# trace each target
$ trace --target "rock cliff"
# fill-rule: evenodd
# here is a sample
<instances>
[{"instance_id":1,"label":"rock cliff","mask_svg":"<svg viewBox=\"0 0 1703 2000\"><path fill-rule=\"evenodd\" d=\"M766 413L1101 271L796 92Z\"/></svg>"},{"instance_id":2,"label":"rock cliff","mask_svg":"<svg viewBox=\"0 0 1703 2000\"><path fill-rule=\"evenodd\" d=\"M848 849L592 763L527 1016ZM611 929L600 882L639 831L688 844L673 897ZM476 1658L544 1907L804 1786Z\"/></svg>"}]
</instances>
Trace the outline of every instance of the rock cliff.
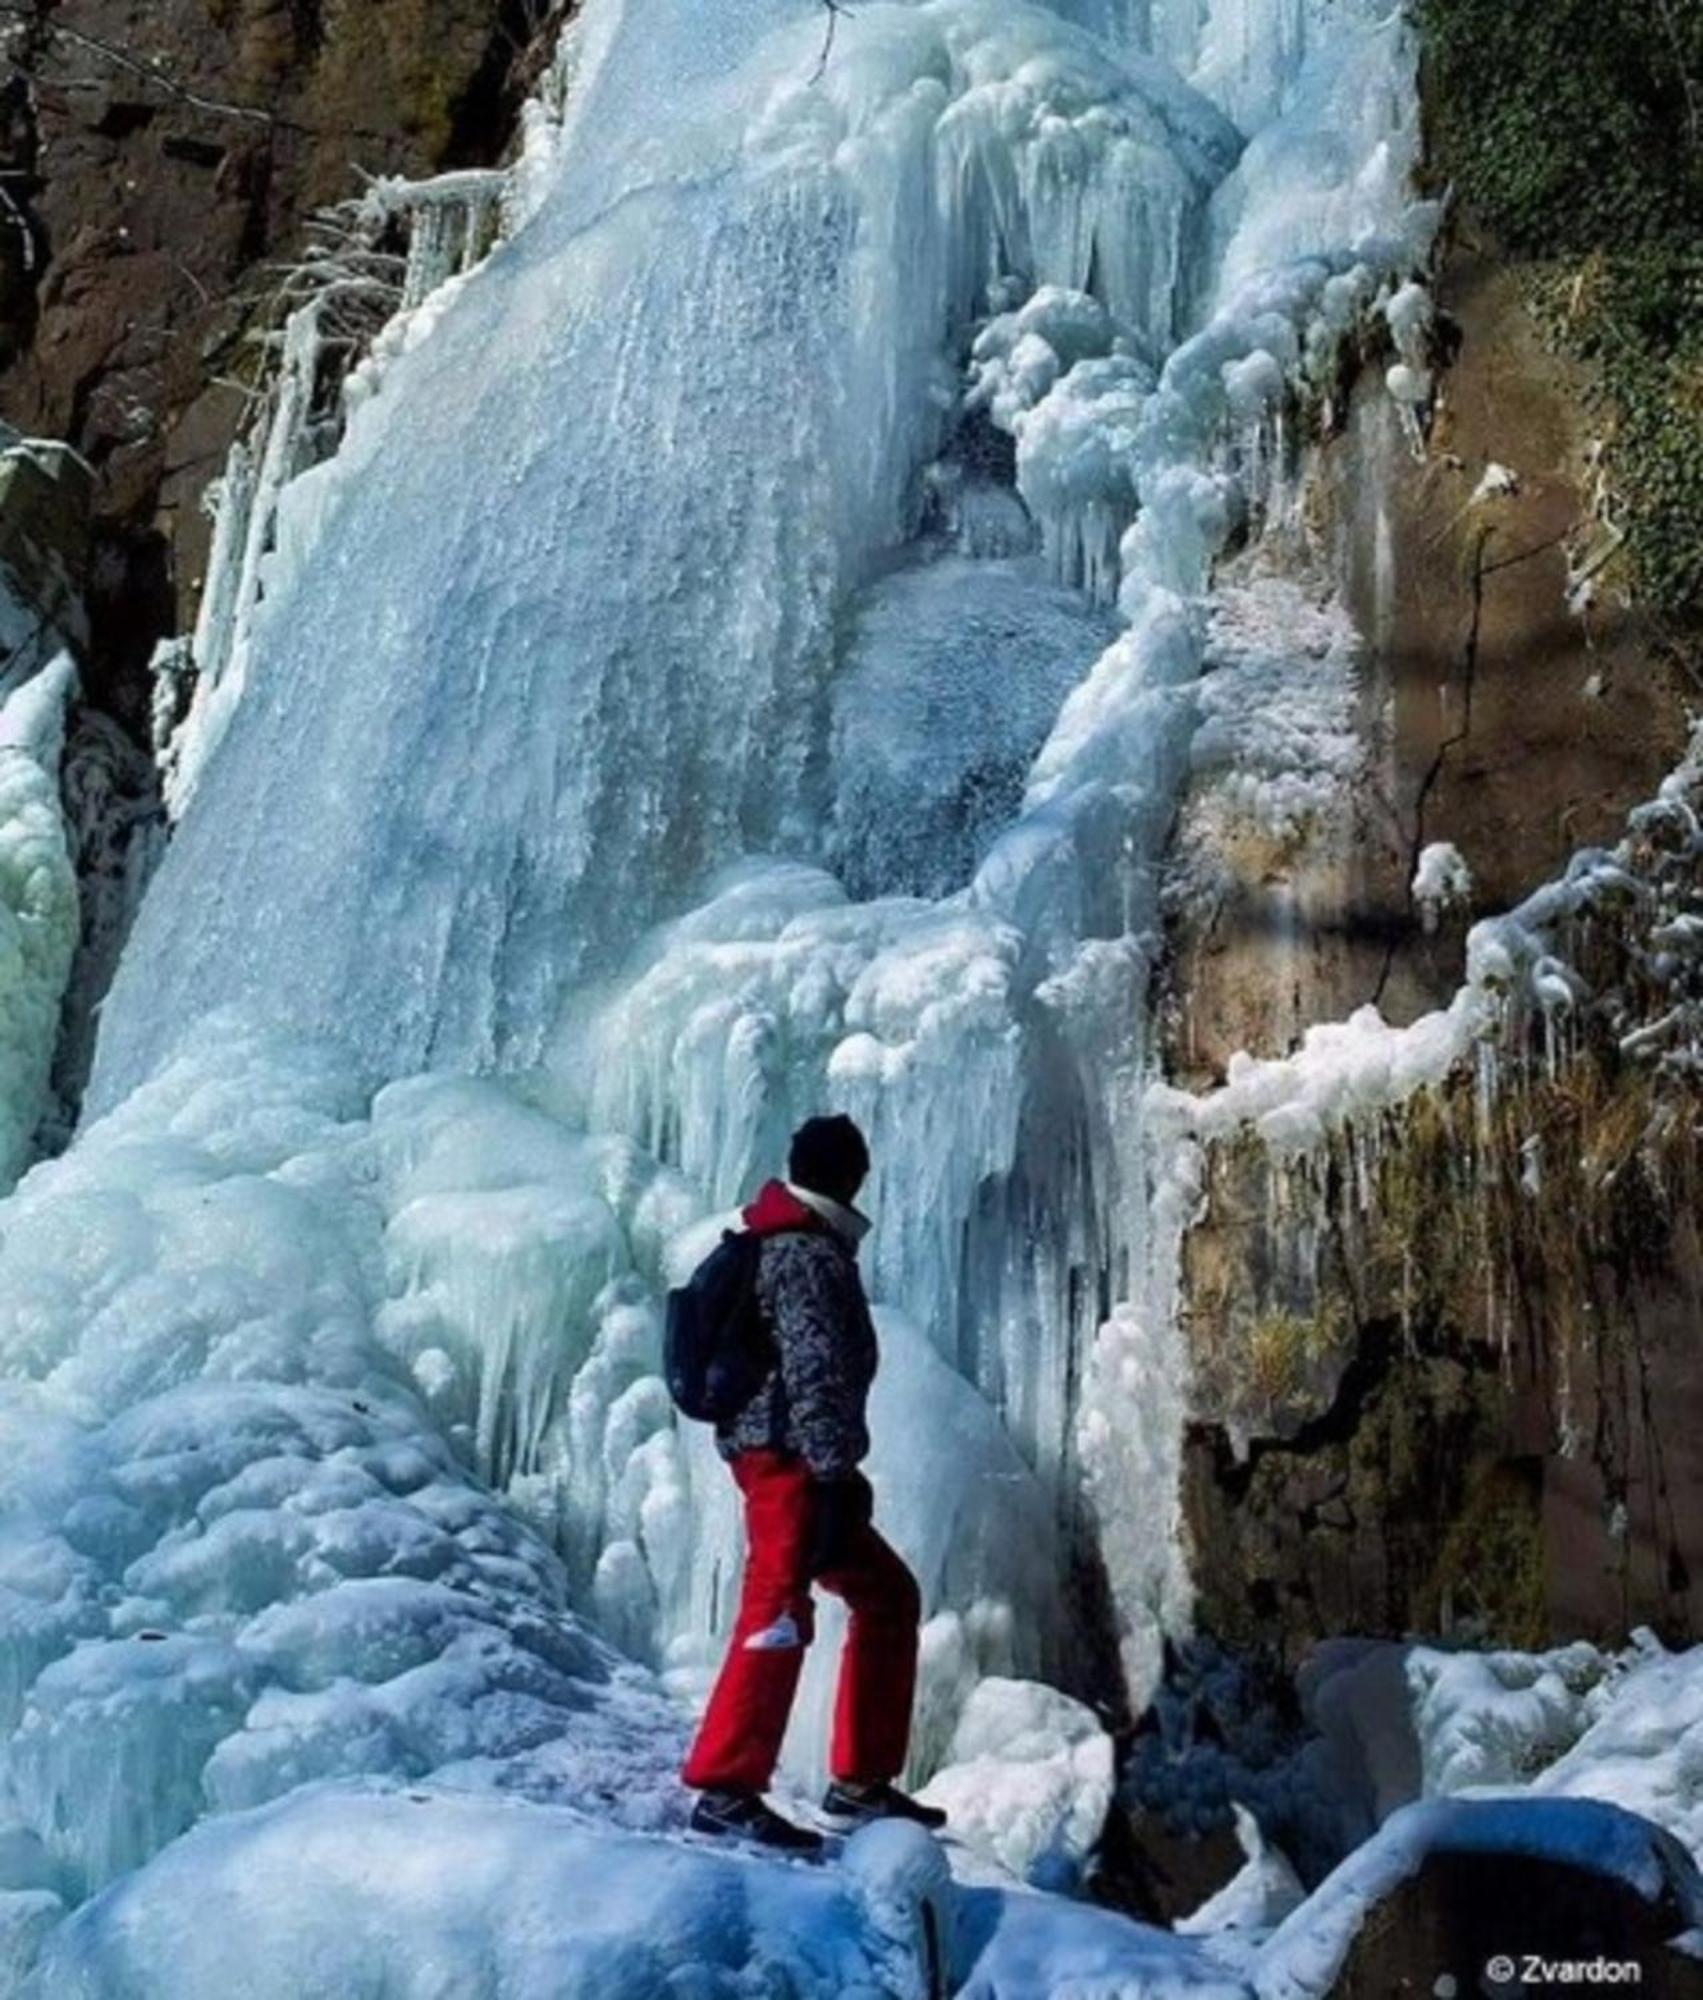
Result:
<instances>
[{"instance_id":1,"label":"rock cliff","mask_svg":"<svg viewBox=\"0 0 1703 2000\"><path fill-rule=\"evenodd\" d=\"M141 732L148 702L144 666L156 640L192 621L208 539L198 500L229 446L257 373L268 298L312 211L358 190L360 173L421 172L492 159L509 138L516 100L553 10L542 0L42 0L0 10L0 50L8 60L0 112L0 409L22 431L70 440L96 472L87 604L91 632L85 691Z\"/></svg>"}]
</instances>

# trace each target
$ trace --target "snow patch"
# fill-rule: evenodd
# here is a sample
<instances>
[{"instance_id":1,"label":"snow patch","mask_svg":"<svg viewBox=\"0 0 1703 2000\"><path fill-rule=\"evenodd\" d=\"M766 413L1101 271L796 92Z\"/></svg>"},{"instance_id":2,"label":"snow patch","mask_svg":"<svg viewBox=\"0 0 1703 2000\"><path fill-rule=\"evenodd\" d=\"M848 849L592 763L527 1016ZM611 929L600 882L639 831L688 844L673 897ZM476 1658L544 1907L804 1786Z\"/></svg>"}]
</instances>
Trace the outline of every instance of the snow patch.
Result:
<instances>
[{"instance_id":1,"label":"snow patch","mask_svg":"<svg viewBox=\"0 0 1703 2000\"><path fill-rule=\"evenodd\" d=\"M1471 872L1457 847L1448 841L1427 844L1420 855L1410 887L1410 894L1420 914L1427 934L1434 933L1447 913L1470 904L1473 888Z\"/></svg>"},{"instance_id":2,"label":"snow patch","mask_svg":"<svg viewBox=\"0 0 1703 2000\"><path fill-rule=\"evenodd\" d=\"M948 1812L954 1836L988 1852L1018 1879L1055 1890L1071 1888L1101 1834L1113 1794L1113 1742L1091 1710L1052 1688L989 1676L974 1688L963 1708L944 1765L929 1782L923 1797Z\"/></svg>"}]
</instances>

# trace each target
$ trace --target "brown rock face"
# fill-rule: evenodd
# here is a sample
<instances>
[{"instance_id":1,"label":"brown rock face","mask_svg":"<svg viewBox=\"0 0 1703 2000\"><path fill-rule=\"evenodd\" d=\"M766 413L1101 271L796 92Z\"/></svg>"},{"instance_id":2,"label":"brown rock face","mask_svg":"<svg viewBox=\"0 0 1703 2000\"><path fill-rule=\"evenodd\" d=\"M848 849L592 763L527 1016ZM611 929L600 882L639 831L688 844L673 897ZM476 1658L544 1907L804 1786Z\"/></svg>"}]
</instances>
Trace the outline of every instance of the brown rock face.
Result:
<instances>
[{"instance_id":1,"label":"brown rock face","mask_svg":"<svg viewBox=\"0 0 1703 2000\"><path fill-rule=\"evenodd\" d=\"M1687 691L1647 616L1606 596L1579 613L1568 607L1570 580L1588 567L1603 537L1590 523L1593 437L1581 376L1547 350L1523 297L1521 273L1494 247L1464 236L1452 245L1439 278L1438 303L1460 335L1425 462L1416 464L1363 424L1364 447L1335 461L1339 553L1351 603L1372 643L1373 691L1386 706L1387 746L1380 784L1393 840L1363 875L1362 897L1400 915L1378 975L1377 996L1390 1018L1406 1020L1447 998L1459 979L1459 941L1470 918L1507 910L1584 847L1617 839L1627 807L1648 796L1685 750ZM1420 849L1442 839L1458 846L1473 876L1472 903L1432 938L1414 921L1407 890ZM1367 476L1366 447L1392 471L1382 503Z\"/></svg>"},{"instance_id":2,"label":"brown rock face","mask_svg":"<svg viewBox=\"0 0 1703 2000\"><path fill-rule=\"evenodd\" d=\"M70 439L97 470L95 549L90 577L91 695L137 724L146 695L140 671L157 638L192 617L207 536L196 502L240 422L271 266L292 254L308 213L357 189L357 171L418 173L495 158L511 127L520 56L549 11L542 0L43 0L0 13L12 75L0 96L0 184L16 206L0 215L0 414L25 432Z\"/></svg>"},{"instance_id":3,"label":"brown rock face","mask_svg":"<svg viewBox=\"0 0 1703 2000\"><path fill-rule=\"evenodd\" d=\"M1211 1164L1208 1213L1187 1244L1184 1310L1194 1362L1197 1420L1188 1443L1184 1493L1203 1628L1229 1642L1271 1644L1294 1662L1325 1634L1422 1635L1526 1645L1581 1636L1616 1645L1640 1621L1680 1644L1703 1632L1703 1528L1690 1501L1703 1477L1695 1333L1703 1292L1693 1176L1695 1095L1674 1085L1659 1103L1608 1035L1547 1076L1540 1061L1483 1132L1470 1089L1312 1162L1309 1178L1286 1181L1259 1147L1223 1148ZM1237 1047L1281 1056L1310 1022L1340 1019L1369 1000L1398 1022L1445 1003L1461 980L1467 922L1512 907L1587 845L1611 844L1684 753L1685 693L1640 614L1607 602L1576 613L1567 593L1590 549L1590 435L1577 380L1543 350L1510 270L1472 241L1453 246L1438 292L1460 338L1426 456L1416 459L1371 370L1344 432L1315 453L1308 559L1340 586L1363 640L1357 722L1365 769L1333 826L1313 826L1286 845L1222 841L1209 897L1181 898L1173 927L1172 1072L1210 1086ZM1472 874L1471 902L1428 931L1408 890L1420 850L1453 842ZM1583 967L1596 990L1615 991L1617 966ZM1672 1144L1647 1144L1653 1118Z\"/></svg>"},{"instance_id":4,"label":"brown rock face","mask_svg":"<svg viewBox=\"0 0 1703 2000\"><path fill-rule=\"evenodd\" d=\"M1184 906L1174 932L1172 1065L1192 1087L1215 1081L1236 1049L1281 1056L1313 1021L1337 1019L1370 1000L1399 1023L1446 1003L1461 979L1461 945L1470 920L1509 909L1586 846L1615 840L1629 806L1649 796L1685 749L1689 684L1666 660L1658 635L1639 611L1606 600L1581 616L1568 609L1569 561L1590 551L1590 428L1577 375L1546 351L1507 261L1467 240L1446 255L1436 294L1458 341L1425 457L1415 459L1374 365L1363 373L1344 433L1316 451L1311 470L1309 558L1340 592L1363 638L1357 724L1368 762L1333 837L1231 847L1213 898ZM1473 876L1471 902L1428 933L1409 893L1421 849L1438 840L1456 844ZM1474 499L1493 467L1512 475L1512 489Z\"/></svg>"}]
</instances>

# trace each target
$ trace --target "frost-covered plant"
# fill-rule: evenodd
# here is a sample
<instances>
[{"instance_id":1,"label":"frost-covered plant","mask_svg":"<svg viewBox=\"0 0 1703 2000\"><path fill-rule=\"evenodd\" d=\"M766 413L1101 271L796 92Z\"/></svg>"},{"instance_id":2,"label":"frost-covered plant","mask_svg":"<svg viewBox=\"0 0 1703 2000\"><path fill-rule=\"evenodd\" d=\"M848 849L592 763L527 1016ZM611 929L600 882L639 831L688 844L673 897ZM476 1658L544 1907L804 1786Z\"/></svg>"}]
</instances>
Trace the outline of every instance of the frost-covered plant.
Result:
<instances>
[{"instance_id":1,"label":"frost-covered plant","mask_svg":"<svg viewBox=\"0 0 1703 2000\"><path fill-rule=\"evenodd\" d=\"M394 177L369 181L361 195L324 210L310 222L303 256L280 271L259 338L261 361L248 422L202 500L214 526L207 578L193 636L166 641L156 653L153 730L167 806L180 813L243 685L255 614L264 594L282 493L298 476L336 451L350 412L375 393L388 363L431 324L423 309L483 260L515 216L518 177L500 170L465 170L417 183Z\"/></svg>"},{"instance_id":2,"label":"frost-covered plant","mask_svg":"<svg viewBox=\"0 0 1703 2000\"><path fill-rule=\"evenodd\" d=\"M1340 1344L1343 1322L1335 1301L1327 1301L1318 1314L1306 1315L1280 1308L1259 1316L1246 1338L1245 1357L1248 1387L1254 1398L1274 1408L1288 1404L1303 1390L1309 1371Z\"/></svg>"}]
</instances>

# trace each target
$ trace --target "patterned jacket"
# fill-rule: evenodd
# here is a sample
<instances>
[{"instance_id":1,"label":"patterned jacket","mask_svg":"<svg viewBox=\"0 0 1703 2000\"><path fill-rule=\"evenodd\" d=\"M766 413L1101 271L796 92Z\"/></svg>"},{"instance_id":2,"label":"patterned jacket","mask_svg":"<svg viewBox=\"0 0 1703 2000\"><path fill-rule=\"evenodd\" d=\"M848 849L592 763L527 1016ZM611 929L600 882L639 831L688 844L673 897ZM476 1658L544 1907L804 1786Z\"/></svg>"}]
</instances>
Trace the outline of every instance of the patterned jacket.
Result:
<instances>
[{"instance_id":1,"label":"patterned jacket","mask_svg":"<svg viewBox=\"0 0 1703 2000\"><path fill-rule=\"evenodd\" d=\"M777 1349L777 1364L750 1403L730 1422L718 1427L718 1445L725 1459L751 1449L776 1449L798 1454L818 1479L842 1478L854 1471L870 1449L865 1405L879 1363L876 1336L856 1260L856 1240L867 1226L855 1212L779 1181L770 1181L743 1214L746 1226L764 1239L758 1267L757 1296Z\"/></svg>"}]
</instances>

